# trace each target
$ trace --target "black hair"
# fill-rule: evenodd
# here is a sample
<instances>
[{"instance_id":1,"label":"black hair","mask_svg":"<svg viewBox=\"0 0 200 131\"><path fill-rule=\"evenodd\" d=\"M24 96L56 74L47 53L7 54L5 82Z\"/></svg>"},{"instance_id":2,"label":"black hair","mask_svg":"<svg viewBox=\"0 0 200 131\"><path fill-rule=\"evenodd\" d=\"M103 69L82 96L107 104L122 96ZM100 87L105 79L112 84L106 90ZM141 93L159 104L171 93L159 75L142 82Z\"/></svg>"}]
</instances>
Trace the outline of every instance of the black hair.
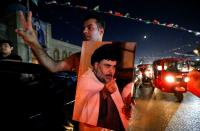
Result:
<instances>
[{"instance_id":1,"label":"black hair","mask_svg":"<svg viewBox=\"0 0 200 131\"><path fill-rule=\"evenodd\" d=\"M95 50L91 57L91 65L94 66L95 62L99 62L104 59L107 60L117 61L117 64L118 66L121 61L121 59L122 55L121 57L122 52L120 47L119 44L106 44L104 45L103 45Z\"/></svg>"},{"instance_id":2,"label":"black hair","mask_svg":"<svg viewBox=\"0 0 200 131\"><path fill-rule=\"evenodd\" d=\"M90 19L96 19L96 21L98 25L99 26L103 28L104 30L106 26L105 21L102 16L101 17L99 13L99 15L94 13L89 13L91 14L86 14L88 15L84 17L83 22L84 22Z\"/></svg>"},{"instance_id":3,"label":"black hair","mask_svg":"<svg viewBox=\"0 0 200 131\"><path fill-rule=\"evenodd\" d=\"M12 48L14 46L12 41L8 40L0 40L0 45L4 44L2 43L8 43Z\"/></svg>"}]
</instances>

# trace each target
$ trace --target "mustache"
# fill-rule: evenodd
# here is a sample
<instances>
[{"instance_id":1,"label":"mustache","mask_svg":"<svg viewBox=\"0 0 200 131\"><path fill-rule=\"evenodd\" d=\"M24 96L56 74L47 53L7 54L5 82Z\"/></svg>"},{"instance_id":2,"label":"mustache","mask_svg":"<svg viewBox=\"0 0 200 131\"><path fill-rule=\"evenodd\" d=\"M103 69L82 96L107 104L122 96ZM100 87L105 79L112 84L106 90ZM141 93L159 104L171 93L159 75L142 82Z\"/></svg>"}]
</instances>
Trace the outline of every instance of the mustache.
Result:
<instances>
[{"instance_id":1,"label":"mustache","mask_svg":"<svg viewBox=\"0 0 200 131\"><path fill-rule=\"evenodd\" d=\"M115 76L112 74L106 74L105 76L111 77Z\"/></svg>"}]
</instances>

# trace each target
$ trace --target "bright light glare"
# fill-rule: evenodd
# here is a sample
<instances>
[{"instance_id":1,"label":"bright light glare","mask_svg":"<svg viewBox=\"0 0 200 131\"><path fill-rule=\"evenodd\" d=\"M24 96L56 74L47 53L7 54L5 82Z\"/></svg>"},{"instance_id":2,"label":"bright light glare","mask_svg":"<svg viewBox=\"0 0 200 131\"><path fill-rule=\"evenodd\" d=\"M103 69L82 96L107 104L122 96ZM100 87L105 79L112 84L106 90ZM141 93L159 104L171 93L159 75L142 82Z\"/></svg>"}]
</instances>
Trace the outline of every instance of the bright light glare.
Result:
<instances>
[{"instance_id":1,"label":"bright light glare","mask_svg":"<svg viewBox=\"0 0 200 131\"><path fill-rule=\"evenodd\" d=\"M172 83L175 82L175 78L172 76L166 76L165 79L168 83Z\"/></svg>"},{"instance_id":2,"label":"bright light glare","mask_svg":"<svg viewBox=\"0 0 200 131\"><path fill-rule=\"evenodd\" d=\"M167 70L167 66L164 66L164 70Z\"/></svg>"},{"instance_id":3,"label":"bright light glare","mask_svg":"<svg viewBox=\"0 0 200 131\"><path fill-rule=\"evenodd\" d=\"M162 70L162 66L157 66L157 70L161 71Z\"/></svg>"},{"instance_id":4,"label":"bright light glare","mask_svg":"<svg viewBox=\"0 0 200 131\"><path fill-rule=\"evenodd\" d=\"M158 65L157 68L157 70L161 71L162 70L162 66L160 65ZM167 68L167 66L164 66L164 70L168 69Z\"/></svg>"},{"instance_id":5,"label":"bright light glare","mask_svg":"<svg viewBox=\"0 0 200 131\"><path fill-rule=\"evenodd\" d=\"M184 80L184 82L189 82L190 80L190 78L189 77L185 77Z\"/></svg>"},{"instance_id":6,"label":"bright light glare","mask_svg":"<svg viewBox=\"0 0 200 131\"><path fill-rule=\"evenodd\" d=\"M194 53L198 55L199 53L200 52L196 49L192 51L194 52Z\"/></svg>"}]
</instances>

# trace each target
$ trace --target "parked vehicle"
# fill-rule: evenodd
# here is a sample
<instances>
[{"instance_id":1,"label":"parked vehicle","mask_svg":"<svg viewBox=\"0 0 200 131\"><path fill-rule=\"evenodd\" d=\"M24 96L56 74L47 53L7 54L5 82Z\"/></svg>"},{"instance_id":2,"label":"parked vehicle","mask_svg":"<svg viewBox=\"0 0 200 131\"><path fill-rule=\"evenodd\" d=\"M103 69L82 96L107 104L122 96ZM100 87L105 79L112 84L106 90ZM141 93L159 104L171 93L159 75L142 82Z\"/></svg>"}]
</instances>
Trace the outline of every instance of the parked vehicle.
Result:
<instances>
[{"instance_id":1,"label":"parked vehicle","mask_svg":"<svg viewBox=\"0 0 200 131\"><path fill-rule=\"evenodd\" d=\"M63 130L68 127L68 123L72 118L73 106L73 102L75 97L76 83L76 74L73 72L65 72L51 73L46 70L43 66L36 64L19 62L5 61L0 61L1 101L1 116L2 126L7 126L3 129L9 130L13 128L14 130L41 131L51 130L59 131ZM73 129L74 128L79 127L74 125Z\"/></svg>"},{"instance_id":2,"label":"parked vehicle","mask_svg":"<svg viewBox=\"0 0 200 131\"><path fill-rule=\"evenodd\" d=\"M187 82L189 81L189 77L188 79L187 75L189 71L189 67L190 67L188 59L182 58L166 58L162 59L159 59L154 61L153 64L154 77L153 78L153 86L159 89L164 92L173 93L174 93L177 98L177 99L180 103L183 99L183 92L184 94L187 90Z\"/></svg>"}]
</instances>

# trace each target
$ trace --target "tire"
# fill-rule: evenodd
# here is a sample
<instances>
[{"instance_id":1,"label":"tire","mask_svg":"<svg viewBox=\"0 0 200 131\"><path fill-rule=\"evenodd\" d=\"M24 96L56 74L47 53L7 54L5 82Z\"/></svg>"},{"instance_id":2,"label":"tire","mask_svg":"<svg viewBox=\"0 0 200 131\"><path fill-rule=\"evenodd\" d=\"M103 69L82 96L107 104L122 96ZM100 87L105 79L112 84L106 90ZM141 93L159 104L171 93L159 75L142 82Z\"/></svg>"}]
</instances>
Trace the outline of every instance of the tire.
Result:
<instances>
[{"instance_id":1,"label":"tire","mask_svg":"<svg viewBox=\"0 0 200 131\"><path fill-rule=\"evenodd\" d=\"M177 102L181 102L183 99L183 93L175 92L175 95L177 99Z\"/></svg>"}]
</instances>

